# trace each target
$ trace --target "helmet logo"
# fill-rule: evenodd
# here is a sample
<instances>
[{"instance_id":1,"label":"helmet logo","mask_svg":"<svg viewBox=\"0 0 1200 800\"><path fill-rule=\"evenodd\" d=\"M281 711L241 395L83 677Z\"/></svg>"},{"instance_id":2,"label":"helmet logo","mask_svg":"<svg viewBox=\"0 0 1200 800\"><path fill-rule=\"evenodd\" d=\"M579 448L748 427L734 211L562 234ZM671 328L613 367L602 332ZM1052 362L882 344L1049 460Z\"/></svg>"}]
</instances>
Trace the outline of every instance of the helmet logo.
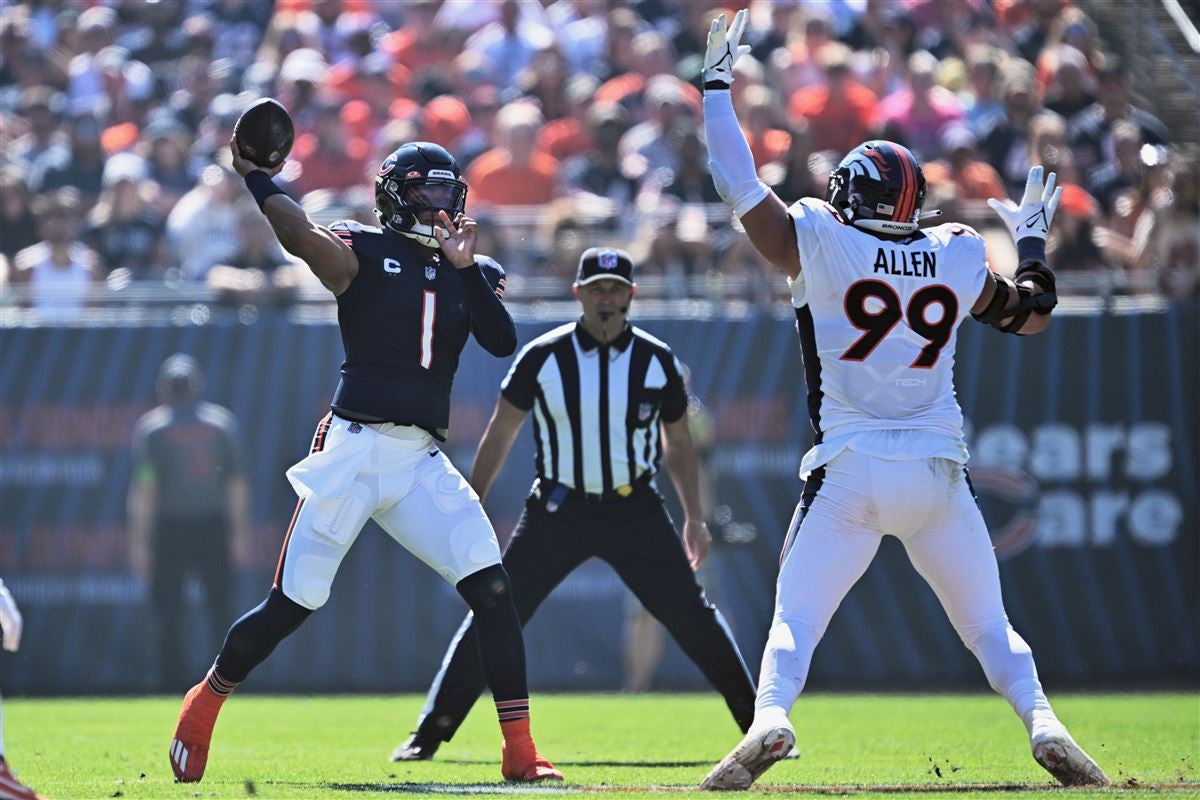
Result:
<instances>
[{"instance_id":1,"label":"helmet logo","mask_svg":"<svg viewBox=\"0 0 1200 800\"><path fill-rule=\"evenodd\" d=\"M405 176L405 180L410 179L422 177L422 173L417 170L411 170Z\"/></svg>"},{"instance_id":2,"label":"helmet logo","mask_svg":"<svg viewBox=\"0 0 1200 800\"><path fill-rule=\"evenodd\" d=\"M379 176L384 176L390 173L395 168L397 160L394 153L387 157L381 166L378 173Z\"/></svg>"},{"instance_id":3,"label":"helmet logo","mask_svg":"<svg viewBox=\"0 0 1200 800\"><path fill-rule=\"evenodd\" d=\"M891 170L883 153L874 149L852 153L844 160L840 166L848 169L851 176L863 175L873 180L882 181Z\"/></svg>"}]
</instances>

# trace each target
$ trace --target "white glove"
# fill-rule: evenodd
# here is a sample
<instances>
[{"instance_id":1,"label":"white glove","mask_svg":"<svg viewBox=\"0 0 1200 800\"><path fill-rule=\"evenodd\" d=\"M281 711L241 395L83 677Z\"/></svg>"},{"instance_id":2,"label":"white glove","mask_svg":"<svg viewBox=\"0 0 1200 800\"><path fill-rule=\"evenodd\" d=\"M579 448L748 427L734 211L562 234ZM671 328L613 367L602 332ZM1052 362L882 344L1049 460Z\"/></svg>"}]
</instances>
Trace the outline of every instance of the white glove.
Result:
<instances>
[{"instance_id":1,"label":"white glove","mask_svg":"<svg viewBox=\"0 0 1200 800\"><path fill-rule=\"evenodd\" d=\"M738 58L750 52L752 48L748 45L739 45L748 20L748 12L743 8L735 14L732 25L726 29L726 18L723 13L711 23L704 60L703 79L705 89L729 89L733 79L733 67Z\"/></svg>"},{"instance_id":2,"label":"white glove","mask_svg":"<svg viewBox=\"0 0 1200 800\"><path fill-rule=\"evenodd\" d=\"M2 643L4 651L15 652L19 647L23 624L22 617L11 594L0 580L0 628L3 634Z\"/></svg>"},{"instance_id":3,"label":"white glove","mask_svg":"<svg viewBox=\"0 0 1200 800\"><path fill-rule=\"evenodd\" d=\"M1055 189L1056 177L1055 173L1051 172L1043 185L1043 166L1037 165L1030 168L1023 197L1019 206L1008 199L1001 200L993 198L987 200L988 205L1003 219L1015 242L1028 237L1034 237L1045 241L1062 193L1062 187Z\"/></svg>"}]
</instances>

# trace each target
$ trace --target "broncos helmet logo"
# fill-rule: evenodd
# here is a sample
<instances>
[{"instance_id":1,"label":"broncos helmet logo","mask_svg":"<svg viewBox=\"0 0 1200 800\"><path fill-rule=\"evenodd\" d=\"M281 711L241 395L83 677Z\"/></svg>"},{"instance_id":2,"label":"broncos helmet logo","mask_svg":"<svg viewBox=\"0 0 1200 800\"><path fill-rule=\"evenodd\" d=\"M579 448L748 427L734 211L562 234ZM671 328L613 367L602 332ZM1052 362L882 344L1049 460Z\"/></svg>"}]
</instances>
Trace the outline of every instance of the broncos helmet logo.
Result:
<instances>
[{"instance_id":1,"label":"broncos helmet logo","mask_svg":"<svg viewBox=\"0 0 1200 800\"><path fill-rule=\"evenodd\" d=\"M831 176L826 200L853 225L880 233L895 234L911 233L916 230L925 191L925 181L918 162L906 148L892 142L877 140L864 143L848 153Z\"/></svg>"}]
</instances>

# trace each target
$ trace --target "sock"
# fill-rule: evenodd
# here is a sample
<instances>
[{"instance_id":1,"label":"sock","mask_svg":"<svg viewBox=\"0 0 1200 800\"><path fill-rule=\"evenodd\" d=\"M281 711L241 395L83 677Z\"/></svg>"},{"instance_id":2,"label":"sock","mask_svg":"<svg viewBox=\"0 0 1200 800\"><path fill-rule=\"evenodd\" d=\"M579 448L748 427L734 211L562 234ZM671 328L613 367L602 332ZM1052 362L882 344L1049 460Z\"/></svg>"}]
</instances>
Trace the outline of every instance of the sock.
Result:
<instances>
[{"instance_id":1,"label":"sock","mask_svg":"<svg viewBox=\"0 0 1200 800\"><path fill-rule=\"evenodd\" d=\"M525 720L527 729L530 716L530 704L528 698L509 700L497 700L495 704L497 709L499 720L501 724Z\"/></svg>"},{"instance_id":2,"label":"sock","mask_svg":"<svg viewBox=\"0 0 1200 800\"><path fill-rule=\"evenodd\" d=\"M521 625L513 599L508 576L502 565L496 564L479 571L461 580L455 587L470 607L474 616L475 630L485 678L496 703L521 700L527 704L528 694L524 645Z\"/></svg>"},{"instance_id":3,"label":"sock","mask_svg":"<svg viewBox=\"0 0 1200 800\"><path fill-rule=\"evenodd\" d=\"M274 650L277 644L293 632L313 612L290 600L279 588L273 588L265 601L235 622L229 631L214 665L219 671L226 695L239 683ZM213 691L221 694L221 686L214 686Z\"/></svg>"},{"instance_id":4,"label":"sock","mask_svg":"<svg viewBox=\"0 0 1200 800\"><path fill-rule=\"evenodd\" d=\"M223 678L218 671L215 662L207 674L206 679L208 687L212 692L223 700L229 696L240 684L240 682L229 681Z\"/></svg>"}]
</instances>

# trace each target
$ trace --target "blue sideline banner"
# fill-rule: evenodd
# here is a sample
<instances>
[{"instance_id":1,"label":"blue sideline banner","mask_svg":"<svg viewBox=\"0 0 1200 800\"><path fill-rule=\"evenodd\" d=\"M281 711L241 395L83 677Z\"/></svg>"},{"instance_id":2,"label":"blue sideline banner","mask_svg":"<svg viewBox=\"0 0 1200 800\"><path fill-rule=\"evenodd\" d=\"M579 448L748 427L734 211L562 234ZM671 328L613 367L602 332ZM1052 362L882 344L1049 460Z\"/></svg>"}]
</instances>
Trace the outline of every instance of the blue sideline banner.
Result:
<instances>
[{"instance_id":1,"label":"blue sideline banner","mask_svg":"<svg viewBox=\"0 0 1200 800\"><path fill-rule=\"evenodd\" d=\"M968 421L972 476L993 535L1010 619L1032 646L1048 688L1194 685L1200 672L1200 567L1197 502L1199 313L1190 305L1159 313L1058 317L1047 334L1030 339L1000 335L968 320L961 332L957 368L959 397ZM133 422L153 404L156 369L174 351L196 355L207 375L206 399L228 406L240 420L252 490L253 554L238 570L238 608L247 610L265 597L295 500L283 472L304 455L333 390L342 353L335 326L296 324L280 313L251 323L152 328L14 328L0 332L0 572L25 612L26 633L19 654L0 654L0 689L11 694L145 692L153 659L147 589L129 570L126 510ZM795 326L774 316L709 320L639 319L637 324L669 343L690 370L694 392L711 416L712 441L703 460L712 479L714 551L701 576L710 596L722 608L755 674L770 619L779 546L800 491L798 461L811 442ZM423 691L466 609L454 590L370 524L341 567L330 601L255 672L246 688L258 691ZM984 688L984 678L896 541L890 539L835 616L814 658L810 688ZM550 596L528 628L527 645L534 690L615 689L622 685L623 630L636 605L607 565L588 562ZM508 364L470 345L457 375L448 454L467 473ZM527 425L486 505L497 528L513 527L533 476L533 444ZM199 586L188 583L189 682L202 675L231 619L210 627L201 612ZM672 644L654 676L657 689L701 688L704 679ZM522 344L559 323L520 323Z\"/></svg>"}]
</instances>

